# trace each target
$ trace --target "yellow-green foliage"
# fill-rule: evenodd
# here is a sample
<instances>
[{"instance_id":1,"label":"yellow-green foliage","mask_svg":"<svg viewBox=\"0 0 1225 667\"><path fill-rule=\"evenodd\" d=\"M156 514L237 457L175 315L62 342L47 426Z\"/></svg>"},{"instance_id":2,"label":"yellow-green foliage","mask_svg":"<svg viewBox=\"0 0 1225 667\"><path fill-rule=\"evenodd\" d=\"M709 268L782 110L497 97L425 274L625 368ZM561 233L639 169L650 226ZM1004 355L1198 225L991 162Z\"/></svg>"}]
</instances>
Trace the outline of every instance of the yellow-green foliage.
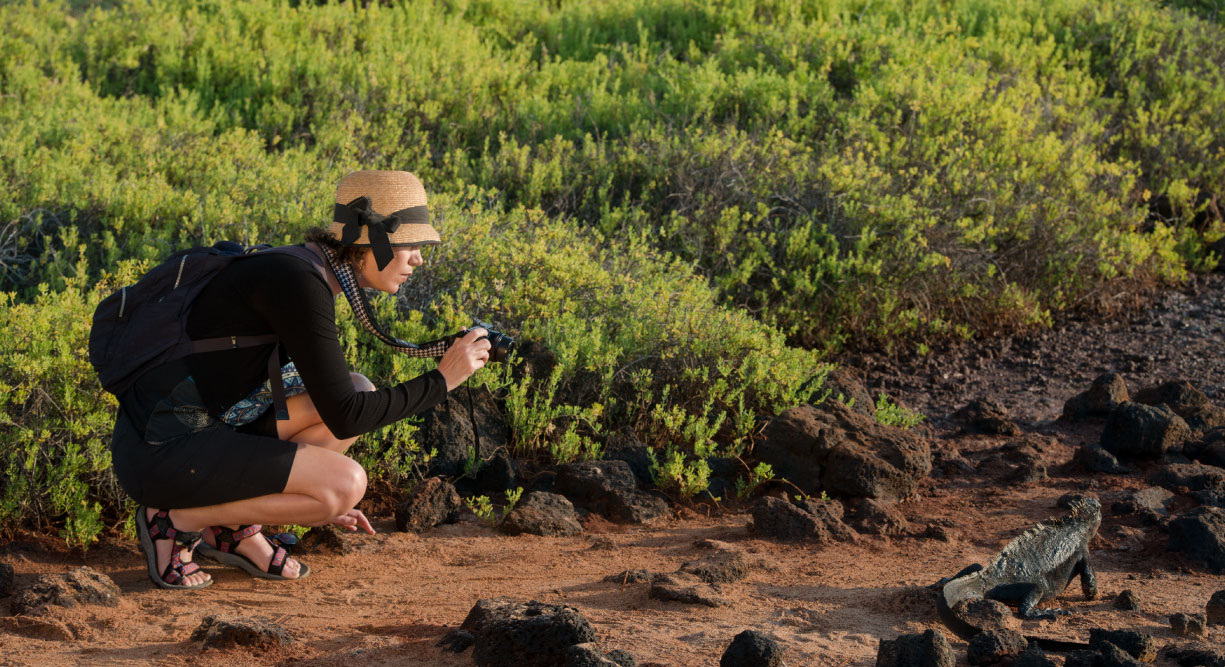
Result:
<instances>
[{"instance_id":1,"label":"yellow-green foliage","mask_svg":"<svg viewBox=\"0 0 1225 667\"><path fill-rule=\"evenodd\" d=\"M469 184L498 189L504 211L521 204L601 230L610 242L629 234L692 262L728 304L747 305L810 347L834 348L851 339L936 336L1046 322L1050 311L1093 300L1106 279L1179 279L1184 256L1200 269L1210 265L1200 238L1181 229L1197 209L1197 193L1224 191L1225 36L1209 3L1174 3L1187 11L1144 2L933 0L775 2L658 0L540 4L504 0L304 5L267 0L239 3L147 0L76 12L52 3L4 8L1 172L12 195L0 217L21 227L26 242L9 242L14 253L38 257L15 285L58 280L59 230L69 224L98 239L89 252L95 272L126 254L148 258L203 237L284 238L301 223L326 215L327 193L339 174L357 166L411 167L435 190L461 192ZM1176 217L1144 232L1149 198L1167 196ZM131 251L117 249L112 234L131 239Z\"/></svg>"},{"instance_id":2,"label":"yellow-green foliage","mask_svg":"<svg viewBox=\"0 0 1225 667\"><path fill-rule=\"evenodd\" d=\"M70 279L63 290L52 291L42 288L30 303L17 303L11 293L0 293L0 335L6 343L0 351L0 482L0 527L9 527L25 522L57 525L68 544L87 546L104 527L104 518L123 521L119 511L128 501L111 474L110 443L117 401L102 390L85 354L94 307L118 283L129 282L134 274L130 264L115 278L86 288L79 279Z\"/></svg>"},{"instance_id":3,"label":"yellow-green foliage","mask_svg":"<svg viewBox=\"0 0 1225 667\"><path fill-rule=\"evenodd\" d=\"M99 449L71 428L105 421L113 407L102 397L58 414L37 400L90 386L83 352L52 326L64 318L81 323L121 260L155 261L175 249L221 238L282 244L328 218L334 183L357 167L410 169L424 180L448 244L437 250L401 302L380 301L380 313L402 339L429 340L486 317L552 360L530 375L492 367L475 378L505 400L518 452L556 461L597 457L605 434L624 427L668 455L683 494L702 484L696 457L742 451L758 420L810 397L824 370L818 355L845 345L947 337L1049 322L1053 312L1124 291L1130 281L1177 280L1218 260L1204 249L1225 230L1205 216L1205 193L1225 193L1225 36L1217 4L1199 1L905 0L625 0L536 3L503 0L337 3L124 0L104 3L23 2L0 5L0 257L3 321L25 339L0 367L4 383L28 388L6 404L6 446L49 430L34 455L4 451L4 521L61 521L70 540L83 543L121 508ZM407 421L362 439L354 454L378 475L403 477L426 460ZM428 362L391 355L346 323L341 335L351 363L384 385L428 368Z\"/></svg>"}]
</instances>

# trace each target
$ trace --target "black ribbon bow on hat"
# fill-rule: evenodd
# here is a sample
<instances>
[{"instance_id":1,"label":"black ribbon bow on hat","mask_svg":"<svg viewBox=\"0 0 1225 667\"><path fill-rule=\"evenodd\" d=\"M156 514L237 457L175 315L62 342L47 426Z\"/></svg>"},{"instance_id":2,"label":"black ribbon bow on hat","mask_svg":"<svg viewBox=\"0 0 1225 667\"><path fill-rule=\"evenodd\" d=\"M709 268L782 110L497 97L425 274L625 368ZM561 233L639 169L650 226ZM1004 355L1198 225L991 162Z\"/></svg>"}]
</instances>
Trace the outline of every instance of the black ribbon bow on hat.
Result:
<instances>
[{"instance_id":1,"label":"black ribbon bow on hat","mask_svg":"<svg viewBox=\"0 0 1225 667\"><path fill-rule=\"evenodd\" d=\"M371 199L367 196L362 196L346 204L335 204L333 220L344 225L341 240L342 245L348 246L358 242L363 226L367 229L368 237L378 269L382 271L394 256L389 235L395 233L401 224L429 224L428 208L424 205L412 207L400 210L388 215L381 214L371 208Z\"/></svg>"}]
</instances>

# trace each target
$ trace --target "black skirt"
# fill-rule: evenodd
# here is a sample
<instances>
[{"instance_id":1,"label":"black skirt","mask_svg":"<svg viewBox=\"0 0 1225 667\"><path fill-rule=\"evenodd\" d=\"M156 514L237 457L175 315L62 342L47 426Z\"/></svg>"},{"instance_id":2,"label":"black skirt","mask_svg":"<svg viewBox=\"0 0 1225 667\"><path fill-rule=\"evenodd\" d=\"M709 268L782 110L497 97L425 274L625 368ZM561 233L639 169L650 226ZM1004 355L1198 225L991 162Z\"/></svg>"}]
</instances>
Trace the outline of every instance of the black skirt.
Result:
<instances>
[{"instance_id":1,"label":"black skirt","mask_svg":"<svg viewBox=\"0 0 1225 667\"><path fill-rule=\"evenodd\" d=\"M207 506L283 492L299 445L276 438L276 423L271 410L247 425L235 428L208 414L183 362L173 362L146 374L121 396L112 442L112 460L118 482L138 503L160 509L176 509Z\"/></svg>"}]
</instances>

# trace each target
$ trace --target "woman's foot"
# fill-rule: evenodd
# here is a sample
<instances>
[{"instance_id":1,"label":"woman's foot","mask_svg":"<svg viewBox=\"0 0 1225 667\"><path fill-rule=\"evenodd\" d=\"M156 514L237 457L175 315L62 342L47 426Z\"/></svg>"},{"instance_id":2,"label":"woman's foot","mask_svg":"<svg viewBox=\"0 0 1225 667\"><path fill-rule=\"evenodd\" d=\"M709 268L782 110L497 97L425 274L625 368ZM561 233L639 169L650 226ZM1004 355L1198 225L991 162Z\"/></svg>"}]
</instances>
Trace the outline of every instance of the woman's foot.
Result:
<instances>
[{"instance_id":1,"label":"woman's foot","mask_svg":"<svg viewBox=\"0 0 1225 667\"><path fill-rule=\"evenodd\" d=\"M192 562L192 552L181 545L177 544L171 539L159 539L153 542L156 553L156 568L159 573L164 573L171 560L175 548L179 549L180 562L185 565ZM173 583L184 586L198 586L211 580L211 575L202 570L198 570ZM172 510L167 513L171 523L179 531L190 531L199 530L204 527L194 527L175 524L177 510ZM160 511L154 508L146 508L146 522L152 525L155 515Z\"/></svg>"},{"instance_id":2,"label":"woman's foot","mask_svg":"<svg viewBox=\"0 0 1225 667\"><path fill-rule=\"evenodd\" d=\"M240 540L235 546L230 547L230 551L244 557L264 572L269 572L276 550L264 535L258 531L250 536ZM301 564L294 559L285 555L280 575L287 579L295 579L299 577L301 570ZM217 537L218 531L233 531L238 530L240 526L219 527L215 526L203 531L204 540L209 546L217 548Z\"/></svg>"}]
</instances>

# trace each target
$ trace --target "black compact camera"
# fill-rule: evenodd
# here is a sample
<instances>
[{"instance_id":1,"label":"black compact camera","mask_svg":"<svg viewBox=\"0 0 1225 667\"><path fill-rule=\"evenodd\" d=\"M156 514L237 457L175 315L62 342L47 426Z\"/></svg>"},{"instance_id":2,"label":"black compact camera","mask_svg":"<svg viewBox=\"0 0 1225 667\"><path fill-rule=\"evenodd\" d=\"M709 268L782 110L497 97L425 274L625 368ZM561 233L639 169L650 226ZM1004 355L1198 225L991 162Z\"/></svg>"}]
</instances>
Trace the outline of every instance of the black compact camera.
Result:
<instances>
[{"instance_id":1,"label":"black compact camera","mask_svg":"<svg viewBox=\"0 0 1225 667\"><path fill-rule=\"evenodd\" d=\"M471 328L481 328L487 330L487 335L482 337L488 339L491 344L489 356L489 362L504 362L514 348L515 340L511 337L503 333L496 330L489 324L475 319Z\"/></svg>"}]
</instances>

